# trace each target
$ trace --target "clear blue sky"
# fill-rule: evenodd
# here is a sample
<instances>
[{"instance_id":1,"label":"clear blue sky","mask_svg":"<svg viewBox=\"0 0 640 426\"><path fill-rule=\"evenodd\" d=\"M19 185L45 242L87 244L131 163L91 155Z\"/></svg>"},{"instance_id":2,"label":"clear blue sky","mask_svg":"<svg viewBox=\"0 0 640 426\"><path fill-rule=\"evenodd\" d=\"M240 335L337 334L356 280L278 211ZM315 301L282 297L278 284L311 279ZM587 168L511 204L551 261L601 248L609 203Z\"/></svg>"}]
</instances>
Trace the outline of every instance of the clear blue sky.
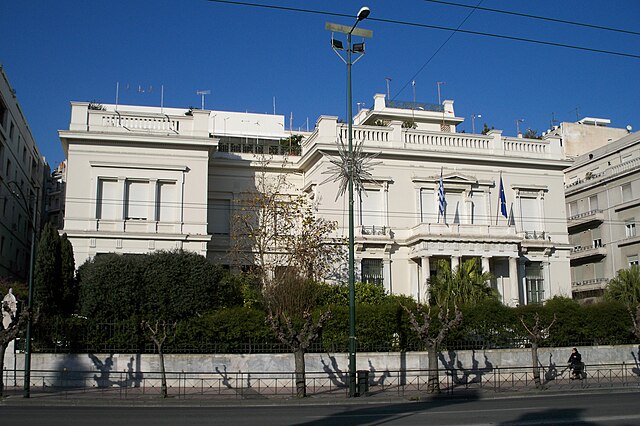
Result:
<instances>
[{"instance_id":1,"label":"clear blue sky","mask_svg":"<svg viewBox=\"0 0 640 426\"><path fill-rule=\"evenodd\" d=\"M120 83L120 103L160 105L160 85L164 85L164 106L185 107L201 105L195 90L211 89L205 105L208 109L273 113L273 96L278 114L293 115L293 128L306 128L307 117L311 128L320 114L345 117L346 67L330 48L330 34L323 28L327 21L351 26L353 18L224 4L202 0L106 1L7 0L0 2L0 60L14 88L41 151L53 167L64 158L56 130L69 128L70 101L115 102L116 81ZM359 25L375 33L367 43L367 54L353 67L354 101L371 105L374 93L386 93L385 77L391 77L391 98L412 101L411 81L415 75L417 101L437 103L437 81L444 81L442 99L454 99L456 115L467 118L459 128L471 132L471 114L483 114L476 122L476 132L485 122L514 136L516 119L525 118L522 127L544 131L549 127L553 111L559 121L575 121L577 115L610 118L613 126L640 129L640 59L458 33L424 66L452 32L390 23L367 19ZM460 28L640 55L640 36L516 17L476 10ZM499 1L483 0L480 6L636 31L640 31L640 0ZM364 3L372 9L370 17L456 28L471 10L419 0L315 1L253 0L259 3L354 15ZM450 0L476 6L480 0Z\"/></svg>"}]
</instances>

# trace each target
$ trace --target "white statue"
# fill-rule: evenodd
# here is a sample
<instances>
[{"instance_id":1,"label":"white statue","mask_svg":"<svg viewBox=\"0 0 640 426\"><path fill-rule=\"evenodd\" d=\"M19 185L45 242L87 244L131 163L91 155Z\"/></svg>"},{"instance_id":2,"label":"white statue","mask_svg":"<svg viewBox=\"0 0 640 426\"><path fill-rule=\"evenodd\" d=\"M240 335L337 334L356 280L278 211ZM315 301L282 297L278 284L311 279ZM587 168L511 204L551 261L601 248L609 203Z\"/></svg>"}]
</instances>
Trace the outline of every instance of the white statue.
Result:
<instances>
[{"instance_id":1,"label":"white statue","mask_svg":"<svg viewBox=\"0 0 640 426\"><path fill-rule=\"evenodd\" d=\"M17 300L13 294L11 287L7 293L2 300L2 311L3 325L5 329L11 324L12 318L16 318L15 317L17 310Z\"/></svg>"}]
</instances>

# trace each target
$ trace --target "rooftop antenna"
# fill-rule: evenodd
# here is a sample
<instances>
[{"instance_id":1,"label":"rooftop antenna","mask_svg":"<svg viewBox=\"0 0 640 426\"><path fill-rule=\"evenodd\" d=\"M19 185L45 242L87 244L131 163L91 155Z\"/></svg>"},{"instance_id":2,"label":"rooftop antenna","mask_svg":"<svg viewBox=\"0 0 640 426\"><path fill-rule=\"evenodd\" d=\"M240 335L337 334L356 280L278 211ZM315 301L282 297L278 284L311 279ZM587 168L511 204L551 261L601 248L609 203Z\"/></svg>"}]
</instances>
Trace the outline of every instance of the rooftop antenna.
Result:
<instances>
[{"instance_id":1,"label":"rooftop antenna","mask_svg":"<svg viewBox=\"0 0 640 426\"><path fill-rule=\"evenodd\" d=\"M412 80L413 97L412 112L412 119L413 123L411 124L415 123L415 117L414 112L416 104L416 84L415 80Z\"/></svg>"},{"instance_id":2,"label":"rooftop antenna","mask_svg":"<svg viewBox=\"0 0 640 426\"><path fill-rule=\"evenodd\" d=\"M273 115L276 115L276 96L273 96Z\"/></svg>"},{"instance_id":3,"label":"rooftop antenna","mask_svg":"<svg viewBox=\"0 0 640 426\"><path fill-rule=\"evenodd\" d=\"M161 98L160 103L161 109L161 113L163 113L164 97L164 86L162 83L161 88Z\"/></svg>"},{"instance_id":4,"label":"rooftop antenna","mask_svg":"<svg viewBox=\"0 0 640 426\"><path fill-rule=\"evenodd\" d=\"M201 109L204 110L205 102L205 95L207 95L211 94L211 91L209 90L198 90L197 89L196 94L201 96Z\"/></svg>"},{"instance_id":5,"label":"rooftop antenna","mask_svg":"<svg viewBox=\"0 0 640 426\"><path fill-rule=\"evenodd\" d=\"M552 115L551 124L551 128L555 127L557 125L558 121L555 117L555 112L552 112L551 115Z\"/></svg>"},{"instance_id":6,"label":"rooftop antenna","mask_svg":"<svg viewBox=\"0 0 640 426\"><path fill-rule=\"evenodd\" d=\"M115 110L116 112L118 108L119 94L119 83L117 80L116 84L116 88L115 105Z\"/></svg>"},{"instance_id":7,"label":"rooftop antenna","mask_svg":"<svg viewBox=\"0 0 640 426\"><path fill-rule=\"evenodd\" d=\"M436 84L437 84L438 96L438 104L440 105L442 104L441 99L441 90L440 86L446 84L446 82L442 81L437 81Z\"/></svg>"},{"instance_id":8,"label":"rooftop antenna","mask_svg":"<svg viewBox=\"0 0 640 426\"><path fill-rule=\"evenodd\" d=\"M385 77L386 82L387 94L387 100L390 100L390 83L392 79L391 77Z\"/></svg>"}]
</instances>

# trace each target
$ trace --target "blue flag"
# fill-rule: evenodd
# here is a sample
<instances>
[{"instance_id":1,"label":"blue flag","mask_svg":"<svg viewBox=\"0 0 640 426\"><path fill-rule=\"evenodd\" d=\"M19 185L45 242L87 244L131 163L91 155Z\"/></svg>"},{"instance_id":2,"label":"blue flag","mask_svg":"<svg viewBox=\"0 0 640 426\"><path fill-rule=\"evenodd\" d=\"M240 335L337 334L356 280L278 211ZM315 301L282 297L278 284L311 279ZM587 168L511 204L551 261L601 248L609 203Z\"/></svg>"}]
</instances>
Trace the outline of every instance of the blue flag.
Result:
<instances>
[{"instance_id":1,"label":"blue flag","mask_svg":"<svg viewBox=\"0 0 640 426\"><path fill-rule=\"evenodd\" d=\"M502 178L502 176L500 176L499 200L500 206L500 211L502 216L506 218L508 217L507 211L506 200Z\"/></svg>"},{"instance_id":2,"label":"blue flag","mask_svg":"<svg viewBox=\"0 0 640 426\"><path fill-rule=\"evenodd\" d=\"M445 194L443 180L442 170L441 169L441 174L439 182L438 195L439 213L439 217L441 214L444 218L446 203L445 198Z\"/></svg>"}]
</instances>

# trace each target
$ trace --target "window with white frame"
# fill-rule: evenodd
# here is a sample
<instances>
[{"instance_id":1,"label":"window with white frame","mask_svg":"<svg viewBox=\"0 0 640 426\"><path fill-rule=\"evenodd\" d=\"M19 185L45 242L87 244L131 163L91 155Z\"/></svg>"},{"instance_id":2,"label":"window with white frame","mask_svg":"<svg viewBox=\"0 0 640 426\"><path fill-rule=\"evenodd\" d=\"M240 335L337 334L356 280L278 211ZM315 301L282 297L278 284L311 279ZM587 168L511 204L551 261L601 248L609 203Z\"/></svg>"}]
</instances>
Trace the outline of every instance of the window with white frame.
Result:
<instances>
[{"instance_id":1,"label":"window with white frame","mask_svg":"<svg viewBox=\"0 0 640 426\"><path fill-rule=\"evenodd\" d=\"M599 209L598 204L598 199L597 195L592 195L590 196L589 197L589 210L592 211L597 210Z\"/></svg>"},{"instance_id":2,"label":"window with white frame","mask_svg":"<svg viewBox=\"0 0 640 426\"><path fill-rule=\"evenodd\" d=\"M384 205L383 200L384 192L380 189L366 189L360 193L360 222L363 227L370 230L381 229L385 226L384 218Z\"/></svg>"},{"instance_id":3,"label":"window with white frame","mask_svg":"<svg viewBox=\"0 0 640 426\"><path fill-rule=\"evenodd\" d=\"M627 256L627 262L629 267L636 266L640 266L639 258L638 255Z\"/></svg>"},{"instance_id":4,"label":"window with white frame","mask_svg":"<svg viewBox=\"0 0 640 426\"><path fill-rule=\"evenodd\" d=\"M117 179L101 178L98 180L97 201L97 206L96 216L98 219L109 220L115 220L120 218L118 214L119 196Z\"/></svg>"},{"instance_id":5,"label":"window with white frame","mask_svg":"<svg viewBox=\"0 0 640 426\"><path fill-rule=\"evenodd\" d=\"M125 187L125 220L147 220L149 208L149 182L141 180L127 180Z\"/></svg>"},{"instance_id":6,"label":"window with white frame","mask_svg":"<svg viewBox=\"0 0 640 426\"><path fill-rule=\"evenodd\" d=\"M178 214L177 214L179 205L177 195L177 186L175 181L158 181L157 186L156 211L156 220L162 222L174 222L178 220Z\"/></svg>"},{"instance_id":7,"label":"window with white frame","mask_svg":"<svg viewBox=\"0 0 640 426\"><path fill-rule=\"evenodd\" d=\"M542 262L527 262L525 268L527 299L529 304L538 304L543 302L544 298L544 282L542 266Z\"/></svg>"},{"instance_id":8,"label":"window with white frame","mask_svg":"<svg viewBox=\"0 0 640 426\"><path fill-rule=\"evenodd\" d=\"M215 235L229 235L230 231L230 215L231 203L229 199L214 199L209 201L208 218L208 233Z\"/></svg>"},{"instance_id":9,"label":"window with white frame","mask_svg":"<svg viewBox=\"0 0 640 426\"><path fill-rule=\"evenodd\" d=\"M576 201L571 201L569 204L569 217L573 217L577 215L578 215L578 202Z\"/></svg>"},{"instance_id":10,"label":"window with white frame","mask_svg":"<svg viewBox=\"0 0 640 426\"><path fill-rule=\"evenodd\" d=\"M540 199L532 194L526 193L519 196L520 205L520 209L521 229L526 232L533 231L542 231L542 224L540 210Z\"/></svg>"},{"instance_id":11,"label":"window with white frame","mask_svg":"<svg viewBox=\"0 0 640 426\"><path fill-rule=\"evenodd\" d=\"M466 207L463 202L463 192L457 192L445 191L445 219L446 223L451 223L456 224L463 223L463 219L466 215Z\"/></svg>"},{"instance_id":12,"label":"window with white frame","mask_svg":"<svg viewBox=\"0 0 640 426\"><path fill-rule=\"evenodd\" d=\"M636 228L635 219L630 219L625 222L625 235L627 238L631 238L636 236Z\"/></svg>"},{"instance_id":13,"label":"window with white frame","mask_svg":"<svg viewBox=\"0 0 640 426\"><path fill-rule=\"evenodd\" d=\"M435 197L434 190L429 188L420 188L420 205L421 223L436 223L437 219L437 203L434 197Z\"/></svg>"},{"instance_id":14,"label":"window with white frame","mask_svg":"<svg viewBox=\"0 0 640 426\"><path fill-rule=\"evenodd\" d=\"M383 272L383 259L366 258L361 260L361 279L363 283L370 283L382 286L384 281Z\"/></svg>"},{"instance_id":15,"label":"window with white frame","mask_svg":"<svg viewBox=\"0 0 640 426\"><path fill-rule=\"evenodd\" d=\"M489 214L487 213L486 202L486 192L477 191L472 193L471 197L471 201L468 205L469 209L469 223L474 224L489 224Z\"/></svg>"}]
</instances>

